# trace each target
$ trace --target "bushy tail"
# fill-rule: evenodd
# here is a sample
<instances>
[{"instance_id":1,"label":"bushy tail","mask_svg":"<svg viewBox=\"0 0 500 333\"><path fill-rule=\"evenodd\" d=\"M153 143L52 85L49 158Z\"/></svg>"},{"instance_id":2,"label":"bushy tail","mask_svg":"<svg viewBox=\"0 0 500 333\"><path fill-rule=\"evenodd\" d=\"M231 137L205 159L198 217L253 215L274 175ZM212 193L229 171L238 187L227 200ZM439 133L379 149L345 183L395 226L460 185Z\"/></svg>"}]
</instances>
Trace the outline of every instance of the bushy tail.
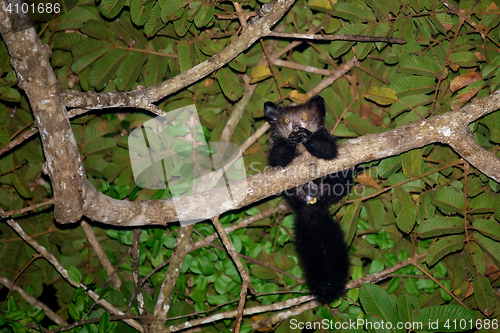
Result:
<instances>
[{"instance_id":1,"label":"bushy tail","mask_svg":"<svg viewBox=\"0 0 500 333\"><path fill-rule=\"evenodd\" d=\"M316 296L321 304L327 304L335 300L343 294L347 282L349 267L349 262L348 249L344 239L344 235L339 223L332 218L328 210L320 206L308 205L304 209L300 209L295 212L295 243L299 258L305 277L306 282L312 294Z\"/></svg>"}]
</instances>

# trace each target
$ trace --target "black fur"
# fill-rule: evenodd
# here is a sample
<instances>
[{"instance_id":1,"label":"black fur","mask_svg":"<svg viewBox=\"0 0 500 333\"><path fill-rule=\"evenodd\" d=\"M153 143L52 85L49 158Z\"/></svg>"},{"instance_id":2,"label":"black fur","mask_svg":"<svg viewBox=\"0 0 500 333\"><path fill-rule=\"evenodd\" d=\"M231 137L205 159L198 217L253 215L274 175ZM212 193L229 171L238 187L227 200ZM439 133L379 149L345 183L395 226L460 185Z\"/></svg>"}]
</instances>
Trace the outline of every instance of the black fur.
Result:
<instances>
[{"instance_id":1,"label":"black fur","mask_svg":"<svg viewBox=\"0 0 500 333\"><path fill-rule=\"evenodd\" d=\"M353 177L353 170L349 169L323 177L284 192L285 197L294 210L295 214L295 243L300 262L309 288L322 304L329 303L341 296L344 291L348 276L349 264L348 249L344 239L344 235L338 222L334 220L328 210L330 205L337 202L349 192ZM269 155L269 161L272 167L284 167L290 164L296 156L301 155L300 146L317 158L331 160L338 156L336 138L330 135L323 125L325 114L325 104L323 98L316 96L304 104L296 106L279 107L269 101L265 103L264 108L266 117L272 126L273 140Z\"/></svg>"}]
</instances>

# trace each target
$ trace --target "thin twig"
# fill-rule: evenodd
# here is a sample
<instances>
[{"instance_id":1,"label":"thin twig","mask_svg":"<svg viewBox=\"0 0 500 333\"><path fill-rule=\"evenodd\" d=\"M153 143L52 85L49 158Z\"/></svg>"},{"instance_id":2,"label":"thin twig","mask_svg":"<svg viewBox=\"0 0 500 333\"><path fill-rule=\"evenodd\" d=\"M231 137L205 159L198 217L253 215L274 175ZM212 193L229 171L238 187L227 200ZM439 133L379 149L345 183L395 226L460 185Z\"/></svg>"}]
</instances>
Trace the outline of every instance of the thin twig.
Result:
<instances>
[{"instance_id":1,"label":"thin twig","mask_svg":"<svg viewBox=\"0 0 500 333\"><path fill-rule=\"evenodd\" d=\"M68 323L61 317L54 312L46 305L34 297L30 295L26 292L20 287L12 284L13 282L6 278L0 275L0 283L4 285L7 288L9 288L9 291L13 290L18 292L25 301L31 305L39 309L44 309L45 313L52 321L58 325L68 325Z\"/></svg>"},{"instance_id":2,"label":"thin twig","mask_svg":"<svg viewBox=\"0 0 500 333\"><path fill-rule=\"evenodd\" d=\"M16 231L20 237L41 255L52 264L59 274L72 286L76 288L82 287L88 295L100 306L112 314L119 315L124 315L124 313L105 300L100 298L100 296L92 290L88 289L86 285L72 281L69 277L67 270L62 265L52 253L42 246L22 229L19 224L12 219L9 219L5 221L10 227ZM140 332L144 332L142 326L132 319L125 319L124 322L125 322ZM0 214L4 210L0 208Z\"/></svg>"},{"instance_id":3,"label":"thin twig","mask_svg":"<svg viewBox=\"0 0 500 333\"><path fill-rule=\"evenodd\" d=\"M17 137L12 141L5 146L1 148L0 149L0 156L14 147L20 144L39 131L38 130L38 129L34 127Z\"/></svg>"},{"instance_id":4,"label":"thin twig","mask_svg":"<svg viewBox=\"0 0 500 333\"><path fill-rule=\"evenodd\" d=\"M96 254L103 267L108 275L111 279L113 286L116 290L120 290L121 286L121 281L117 274L112 275L114 271L114 268L110 261L108 257L102 248L90 224L82 220L81 225L82 229L83 229L89 243Z\"/></svg>"},{"instance_id":5,"label":"thin twig","mask_svg":"<svg viewBox=\"0 0 500 333\"><path fill-rule=\"evenodd\" d=\"M461 305L466 308L468 308L462 301L455 296L455 294L450 291L445 287L436 279L421 267L416 263L412 263L412 265L418 269L427 276L434 282L442 289L458 302Z\"/></svg>"},{"instance_id":6,"label":"thin twig","mask_svg":"<svg viewBox=\"0 0 500 333\"><path fill-rule=\"evenodd\" d=\"M172 253L171 260L164 280L162 284L156 305L154 311L154 317L160 319L159 321L154 321L150 327L153 332L158 331L164 327L174 292L177 280L181 270L182 263L192 244L191 234L193 233L194 224L182 225L179 231L175 247Z\"/></svg>"},{"instance_id":7,"label":"thin twig","mask_svg":"<svg viewBox=\"0 0 500 333\"><path fill-rule=\"evenodd\" d=\"M13 215L20 214L42 207L49 205L51 205L54 203L53 199L49 199L49 200L21 209L12 211L9 211L4 213L0 213L1 218L5 218Z\"/></svg>"},{"instance_id":8,"label":"thin twig","mask_svg":"<svg viewBox=\"0 0 500 333\"><path fill-rule=\"evenodd\" d=\"M236 251L225 230L220 222L218 217L214 217L212 220L214 226L217 231L222 242L226 248L227 252L229 253L235 264L243 280L248 280L248 287L253 294L255 294L255 290L252 285L248 274L239 257L239 255Z\"/></svg>"},{"instance_id":9,"label":"thin twig","mask_svg":"<svg viewBox=\"0 0 500 333\"><path fill-rule=\"evenodd\" d=\"M305 39L324 40L332 41L339 40L349 41L366 42L383 42L397 44L406 44L406 40L398 38L386 37L368 36L348 35L340 34L334 35L312 34L291 33L279 32L272 31L266 36L285 38Z\"/></svg>"}]
</instances>

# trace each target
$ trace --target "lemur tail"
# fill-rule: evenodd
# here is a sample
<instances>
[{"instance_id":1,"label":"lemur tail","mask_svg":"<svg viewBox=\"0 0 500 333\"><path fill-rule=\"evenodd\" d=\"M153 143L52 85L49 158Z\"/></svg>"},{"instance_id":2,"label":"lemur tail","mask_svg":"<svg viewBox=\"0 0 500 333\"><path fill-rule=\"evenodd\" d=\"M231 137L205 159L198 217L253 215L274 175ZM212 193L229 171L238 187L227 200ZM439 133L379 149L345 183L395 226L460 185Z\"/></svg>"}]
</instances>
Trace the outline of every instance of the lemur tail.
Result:
<instances>
[{"instance_id":1,"label":"lemur tail","mask_svg":"<svg viewBox=\"0 0 500 333\"><path fill-rule=\"evenodd\" d=\"M339 223L333 219L328 210L314 205L309 205L295 212L295 243L299 258L305 277L306 282L312 294L316 296L321 304L328 304L341 296L344 292L349 272L349 263L348 248L344 238L344 234Z\"/></svg>"}]
</instances>

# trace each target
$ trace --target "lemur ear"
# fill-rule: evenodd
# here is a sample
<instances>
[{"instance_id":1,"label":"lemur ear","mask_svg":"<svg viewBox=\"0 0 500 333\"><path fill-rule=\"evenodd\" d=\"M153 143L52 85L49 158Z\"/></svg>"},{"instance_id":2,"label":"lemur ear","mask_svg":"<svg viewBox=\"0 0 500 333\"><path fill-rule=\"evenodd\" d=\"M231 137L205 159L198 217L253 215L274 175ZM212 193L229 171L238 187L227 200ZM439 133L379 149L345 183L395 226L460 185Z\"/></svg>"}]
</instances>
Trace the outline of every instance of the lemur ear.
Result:
<instances>
[{"instance_id":1,"label":"lemur ear","mask_svg":"<svg viewBox=\"0 0 500 333\"><path fill-rule=\"evenodd\" d=\"M313 97L307 102L310 108L313 108L317 112L319 117L322 118L325 116L326 112L325 106L325 102L323 98L322 97L317 95Z\"/></svg>"},{"instance_id":2,"label":"lemur ear","mask_svg":"<svg viewBox=\"0 0 500 333\"><path fill-rule=\"evenodd\" d=\"M264 107L264 109L265 115L269 123L273 124L277 119L279 114L278 106L275 104L271 102L265 102Z\"/></svg>"}]
</instances>

